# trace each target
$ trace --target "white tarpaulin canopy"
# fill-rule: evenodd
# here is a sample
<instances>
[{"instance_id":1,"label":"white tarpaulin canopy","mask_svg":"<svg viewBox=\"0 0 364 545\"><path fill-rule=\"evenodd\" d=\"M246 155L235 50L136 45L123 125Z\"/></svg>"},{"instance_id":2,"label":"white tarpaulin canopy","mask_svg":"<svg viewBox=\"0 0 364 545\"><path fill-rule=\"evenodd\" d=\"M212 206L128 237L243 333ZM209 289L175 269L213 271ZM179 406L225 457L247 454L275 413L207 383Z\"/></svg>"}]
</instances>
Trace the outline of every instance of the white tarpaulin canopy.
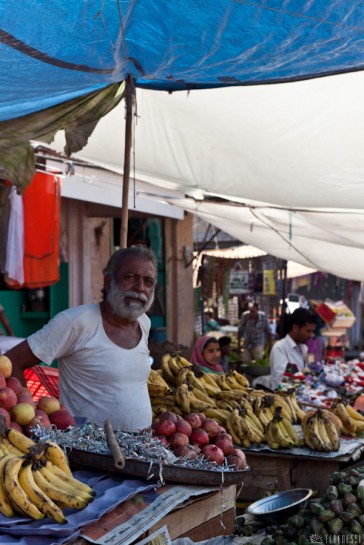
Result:
<instances>
[{"instance_id":1,"label":"white tarpaulin canopy","mask_svg":"<svg viewBox=\"0 0 364 545\"><path fill-rule=\"evenodd\" d=\"M201 90L173 93L137 89L137 109L135 119L132 169L138 179L156 186L164 188L166 201L170 190L178 190L187 197L176 200L174 195L169 201L198 216L245 243L251 244L273 255L346 278L364 281L364 99L364 73L357 72L311 80L272 85ZM87 145L77 156L117 172L123 173L124 105L120 104L99 122ZM63 137L56 137L55 148L63 150ZM213 200L214 195L233 202Z\"/></svg>"}]
</instances>

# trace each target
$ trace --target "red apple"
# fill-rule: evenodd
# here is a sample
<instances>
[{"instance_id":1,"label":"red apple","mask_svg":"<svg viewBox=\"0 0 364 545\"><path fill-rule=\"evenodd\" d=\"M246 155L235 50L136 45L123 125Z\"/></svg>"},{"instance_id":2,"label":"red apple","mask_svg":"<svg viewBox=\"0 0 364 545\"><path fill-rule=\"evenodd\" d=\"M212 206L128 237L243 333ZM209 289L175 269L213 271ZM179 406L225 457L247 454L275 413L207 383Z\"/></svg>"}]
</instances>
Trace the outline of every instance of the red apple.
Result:
<instances>
[{"instance_id":1,"label":"red apple","mask_svg":"<svg viewBox=\"0 0 364 545\"><path fill-rule=\"evenodd\" d=\"M170 420L160 420L153 423L153 427L157 434L158 435L163 435L168 438L173 435L176 431L176 424Z\"/></svg>"},{"instance_id":2,"label":"red apple","mask_svg":"<svg viewBox=\"0 0 364 545\"><path fill-rule=\"evenodd\" d=\"M24 434L24 431L22 426L16 422L14 421L10 421L9 428L11 428L15 429L20 432Z\"/></svg>"},{"instance_id":3,"label":"red apple","mask_svg":"<svg viewBox=\"0 0 364 545\"><path fill-rule=\"evenodd\" d=\"M196 413L199 417L202 423L206 418L207 418L205 414L203 413Z\"/></svg>"},{"instance_id":4,"label":"red apple","mask_svg":"<svg viewBox=\"0 0 364 545\"><path fill-rule=\"evenodd\" d=\"M5 379L4 374L3 376L0 372L0 389L1 389L7 386L7 385L6 381L9 379Z\"/></svg>"},{"instance_id":5,"label":"red apple","mask_svg":"<svg viewBox=\"0 0 364 545\"><path fill-rule=\"evenodd\" d=\"M5 409L4 408L0 408L0 415L4 415L3 416L5 419L5 423L6 427L8 427L10 426L10 422L11 420L9 412Z\"/></svg>"},{"instance_id":6,"label":"red apple","mask_svg":"<svg viewBox=\"0 0 364 545\"><path fill-rule=\"evenodd\" d=\"M33 405L29 403L18 403L11 409L10 413L12 421L16 422L21 426L27 426L31 420L35 417L35 410Z\"/></svg>"},{"instance_id":7,"label":"red apple","mask_svg":"<svg viewBox=\"0 0 364 545\"><path fill-rule=\"evenodd\" d=\"M221 449L225 456L233 454L234 448L232 441L231 441L226 437L221 437L216 440L214 444Z\"/></svg>"},{"instance_id":8,"label":"red apple","mask_svg":"<svg viewBox=\"0 0 364 545\"><path fill-rule=\"evenodd\" d=\"M207 460L214 462L219 465L223 464L225 457L223 452L220 448L213 444L208 444L202 448L201 453Z\"/></svg>"},{"instance_id":9,"label":"red apple","mask_svg":"<svg viewBox=\"0 0 364 545\"><path fill-rule=\"evenodd\" d=\"M49 415L50 422L58 429L63 430L67 429L70 427L75 427L76 425L75 419L67 409L60 409L53 412Z\"/></svg>"},{"instance_id":10,"label":"red apple","mask_svg":"<svg viewBox=\"0 0 364 545\"><path fill-rule=\"evenodd\" d=\"M227 439L232 443L233 443L233 439L231 435L224 429L223 432L221 429L214 438L214 442L216 445L217 440L221 439L222 438Z\"/></svg>"},{"instance_id":11,"label":"red apple","mask_svg":"<svg viewBox=\"0 0 364 545\"><path fill-rule=\"evenodd\" d=\"M209 436L207 432L204 429L200 428L195 428L197 429L193 429L191 434L190 439L191 444L196 445L201 448L208 444L209 442Z\"/></svg>"},{"instance_id":12,"label":"red apple","mask_svg":"<svg viewBox=\"0 0 364 545\"><path fill-rule=\"evenodd\" d=\"M163 446L168 447L169 445L168 439L163 435L159 435L161 436L157 436L157 440L158 438L159 440L163 445Z\"/></svg>"},{"instance_id":13,"label":"red apple","mask_svg":"<svg viewBox=\"0 0 364 545\"><path fill-rule=\"evenodd\" d=\"M177 422L178 416L177 414L172 412L173 411L164 411L159 415L159 419L162 420L170 420L175 423Z\"/></svg>"},{"instance_id":14,"label":"red apple","mask_svg":"<svg viewBox=\"0 0 364 545\"><path fill-rule=\"evenodd\" d=\"M0 390L0 407L4 408L9 411L17 404L17 397L15 393L11 388L6 387Z\"/></svg>"},{"instance_id":15,"label":"red apple","mask_svg":"<svg viewBox=\"0 0 364 545\"><path fill-rule=\"evenodd\" d=\"M44 411L49 416L54 412L60 410L60 403L58 399L56 397L52 396L42 396L38 401L37 405L37 409L40 409Z\"/></svg>"},{"instance_id":16,"label":"red apple","mask_svg":"<svg viewBox=\"0 0 364 545\"><path fill-rule=\"evenodd\" d=\"M242 451L238 449L234 449L233 454L227 456L227 462L231 465L235 466L236 469L239 470L245 469L247 467L247 463L245 455Z\"/></svg>"},{"instance_id":17,"label":"red apple","mask_svg":"<svg viewBox=\"0 0 364 545\"><path fill-rule=\"evenodd\" d=\"M11 376L5 379L6 384L4 385L10 388L14 391L16 395L20 394L23 388L23 386L19 379L15 377ZM2 381L1 377L0 380L0 386L2 382Z\"/></svg>"},{"instance_id":18,"label":"red apple","mask_svg":"<svg viewBox=\"0 0 364 545\"><path fill-rule=\"evenodd\" d=\"M189 444L189 437L186 435L180 432L175 432L169 439L170 447L174 450L176 447Z\"/></svg>"},{"instance_id":19,"label":"red apple","mask_svg":"<svg viewBox=\"0 0 364 545\"><path fill-rule=\"evenodd\" d=\"M178 457L183 457L190 460L193 459L197 458L197 457L199 453L199 449L192 445L188 444L189 445L180 445L175 448L173 452Z\"/></svg>"},{"instance_id":20,"label":"red apple","mask_svg":"<svg viewBox=\"0 0 364 545\"><path fill-rule=\"evenodd\" d=\"M183 419L179 419L176 423L176 432L179 432L184 434L188 436L189 437L190 436L192 432L192 428L190 424L184 419L182 418Z\"/></svg>"},{"instance_id":21,"label":"red apple","mask_svg":"<svg viewBox=\"0 0 364 545\"><path fill-rule=\"evenodd\" d=\"M6 356L1 354L0 359L0 372L4 377L5 379L11 376L12 372L12 363L10 359Z\"/></svg>"},{"instance_id":22,"label":"red apple","mask_svg":"<svg viewBox=\"0 0 364 545\"><path fill-rule=\"evenodd\" d=\"M33 398L32 394L29 389L27 392L26 389L23 389L20 394L17 395L17 403L29 403L36 407L36 403Z\"/></svg>"},{"instance_id":23,"label":"red apple","mask_svg":"<svg viewBox=\"0 0 364 545\"><path fill-rule=\"evenodd\" d=\"M31 435L33 429L38 427L43 428L49 428L51 427L51 423L47 414L40 410L36 410L35 412L35 416L28 424L25 428L25 431L27 435ZM44 413L42 414L36 414L38 413Z\"/></svg>"},{"instance_id":24,"label":"red apple","mask_svg":"<svg viewBox=\"0 0 364 545\"><path fill-rule=\"evenodd\" d=\"M201 427L202 423L200 416L196 413L190 413L186 415L185 415L184 419L191 425L192 429L195 429Z\"/></svg>"},{"instance_id":25,"label":"red apple","mask_svg":"<svg viewBox=\"0 0 364 545\"><path fill-rule=\"evenodd\" d=\"M206 418L202 423L202 429L204 429L208 434L210 438L212 438L216 436L219 431L220 426L217 421L211 418Z\"/></svg>"}]
</instances>

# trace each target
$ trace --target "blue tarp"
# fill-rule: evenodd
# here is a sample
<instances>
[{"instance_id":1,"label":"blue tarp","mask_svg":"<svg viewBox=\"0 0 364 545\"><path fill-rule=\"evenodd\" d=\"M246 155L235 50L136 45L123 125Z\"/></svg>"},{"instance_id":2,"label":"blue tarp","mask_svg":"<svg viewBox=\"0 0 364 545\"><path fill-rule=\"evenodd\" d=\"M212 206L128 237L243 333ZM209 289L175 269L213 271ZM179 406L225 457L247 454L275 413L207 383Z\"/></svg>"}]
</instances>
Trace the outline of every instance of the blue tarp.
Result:
<instances>
[{"instance_id":1,"label":"blue tarp","mask_svg":"<svg viewBox=\"0 0 364 545\"><path fill-rule=\"evenodd\" d=\"M136 86L167 91L225 86L285 82L363 69L364 63L364 3L358 0L135 0L0 0L0 122L41 110L86 94L132 76Z\"/></svg>"}]
</instances>

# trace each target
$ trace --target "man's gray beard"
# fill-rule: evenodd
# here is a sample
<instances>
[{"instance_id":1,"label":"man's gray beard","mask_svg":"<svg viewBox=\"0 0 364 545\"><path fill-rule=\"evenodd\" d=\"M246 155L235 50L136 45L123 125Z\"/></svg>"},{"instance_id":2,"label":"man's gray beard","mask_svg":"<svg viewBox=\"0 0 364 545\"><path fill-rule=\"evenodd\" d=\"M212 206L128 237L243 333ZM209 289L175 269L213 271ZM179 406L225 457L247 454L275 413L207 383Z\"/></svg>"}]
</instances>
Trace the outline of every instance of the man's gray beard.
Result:
<instances>
[{"instance_id":1,"label":"man's gray beard","mask_svg":"<svg viewBox=\"0 0 364 545\"><path fill-rule=\"evenodd\" d=\"M107 294L106 299L113 313L114 314L122 318L133 321L140 317L141 315L149 310L154 300L154 290L148 300L146 295L140 293L132 290L122 291L118 285L112 280ZM140 305L136 301L125 303L125 298L130 297L140 299Z\"/></svg>"}]
</instances>

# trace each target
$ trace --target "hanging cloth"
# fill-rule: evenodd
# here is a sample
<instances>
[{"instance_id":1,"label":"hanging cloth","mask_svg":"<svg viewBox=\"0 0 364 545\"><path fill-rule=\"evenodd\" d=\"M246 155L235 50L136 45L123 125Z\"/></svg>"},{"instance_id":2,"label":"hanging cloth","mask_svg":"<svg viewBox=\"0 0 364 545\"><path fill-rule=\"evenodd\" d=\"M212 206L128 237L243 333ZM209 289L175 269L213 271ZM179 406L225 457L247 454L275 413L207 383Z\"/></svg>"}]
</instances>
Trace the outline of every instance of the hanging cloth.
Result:
<instances>
[{"instance_id":1,"label":"hanging cloth","mask_svg":"<svg viewBox=\"0 0 364 545\"><path fill-rule=\"evenodd\" d=\"M9 193L10 209L8 229L6 245L6 255L5 260L4 273L6 284L10 287L16 287L23 284L24 280L23 255L24 255L24 226L23 203L22 196L18 194L15 186L12 186Z\"/></svg>"},{"instance_id":2,"label":"hanging cloth","mask_svg":"<svg viewBox=\"0 0 364 545\"><path fill-rule=\"evenodd\" d=\"M44 172L36 172L29 186L26 187L23 198L24 206L24 286L31 289L49 286L59 281L59 235L61 188L60 177Z\"/></svg>"}]
</instances>

